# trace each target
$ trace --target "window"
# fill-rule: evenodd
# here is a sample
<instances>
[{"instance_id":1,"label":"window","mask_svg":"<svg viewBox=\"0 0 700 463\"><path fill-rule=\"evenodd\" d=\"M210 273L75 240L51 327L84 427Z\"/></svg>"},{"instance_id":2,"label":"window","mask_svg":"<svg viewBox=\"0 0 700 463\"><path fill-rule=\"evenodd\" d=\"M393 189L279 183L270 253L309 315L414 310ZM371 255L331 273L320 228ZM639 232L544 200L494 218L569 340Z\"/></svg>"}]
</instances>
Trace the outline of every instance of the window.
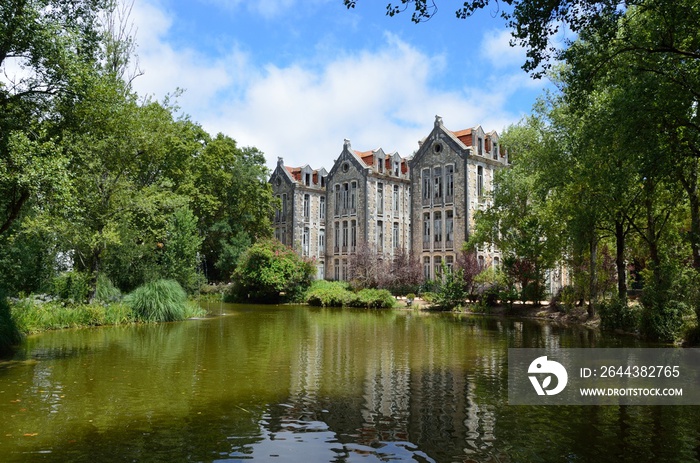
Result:
<instances>
[{"instance_id":1,"label":"window","mask_svg":"<svg viewBox=\"0 0 700 463\"><path fill-rule=\"evenodd\" d=\"M287 244L286 227L283 227L281 230L281 240L280 238L281 243L285 244L285 245Z\"/></svg>"},{"instance_id":2,"label":"window","mask_svg":"<svg viewBox=\"0 0 700 463\"><path fill-rule=\"evenodd\" d=\"M498 145L495 141L493 144L493 159L497 160L498 158Z\"/></svg>"},{"instance_id":3,"label":"window","mask_svg":"<svg viewBox=\"0 0 700 463\"><path fill-rule=\"evenodd\" d=\"M424 276L425 280L430 280L431 276L431 272L430 257L424 257L423 262L423 266Z\"/></svg>"},{"instance_id":4,"label":"window","mask_svg":"<svg viewBox=\"0 0 700 463\"><path fill-rule=\"evenodd\" d=\"M308 221L310 218L310 197L309 193L304 195L303 210L303 216L305 221Z\"/></svg>"},{"instance_id":5,"label":"window","mask_svg":"<svg viewBox=\"0 0 700 463\"><path fill-rule=\"evenodd\" d=\"M483 167L478 165L477 170L477 194L478 198L482 198L484 193L483 186Z\"/></svg>"},{"instance_id":6,"label":"window","mask_svg":"<svg viewBox=\"0 0 700 463\"><path fill-rule=\"evenodd\" d=\"M283 222L286 221L287 199L287 194L285 193L283 194L282 195L282 208L281 219Z\"/></svg>"},{"instance_id":7,"label":"window","mask_svg":"<svg viewBox=\"0 0 700 463\"><path fill-rule=\"evenodd\" d=\"M357 229L356 220L352 220L351 222L350 239L351 252L353 252L356 250L357 242Z\"/></svg>"},{"instance_id":8,"label":"window","mask_svg":"<svg viewBox=\"0 0 700 463\"><path fill-rule=\"evenodd\" d=\"M478 154L481 156L483 156L483 140L480 136L478 139Z\"/></svg>"},{"instance_id":9,"label":"window","mask_svg":"<svg viewBox=\"0 0 700 463\"><path fill-rule=\"evenodd\" d=\"M278 228L276 228L275 231L275 239L279 241L281 240L281 230Z\"/></svg>"},{"instance_id":10,"label":"window","mask_svg":"<svg viewBox=\"0 0 700 463\"><path fill-rule=\"evenodd\" d=\"M348 183L344 183L342 187L342 204L343 214L347 214L347 212L349 208L349 185Z\"/></svg>"},{"instance_id":11,"label":"window","mask_svg":"<svg viewBox=\"0 0 700 463\"><path fill-rule=\"evenodd\" d=\"M347 259L342 259L342 274L341 276L343 280L345 280L349 279L348 268L348 263Z\"/></svg>"},{"instance_id":12,"label":"window","mask_svg":"<svg viewBox=\"0 0 700 463\"><path fill-rule=\"evenodd\" d=\"M392 235L393 249L398 249L400 245L399 240L399 225L398 221L393 223Z\"/></svg>"},{"instance_id":13,"label":"window","mask_svg":"<svg viewBox=\"0 0 700 463\"><path fill-rule=\"evenodd\" d=\"M377 163L378 171L379 173L383 173L384 169L384 159L378 156L377 159Z\"/></svg>"},{"instance_id":14,"label":"window","mask_svg":"<svg viewBox=\"0 0 700 463\"><path fill-rule=\"evenodd\" d=\"M446 166L445 179L445 195L448 202L452 202L454 195L454 167L455 166L451 165Z\"/></svg>"},{"instance_id":15,"label":"window","mask_svg":"<svg viewBox=\"0 0 700 463\"><path fill-rule=\"evenodd\" d=\"M479 255L477 261L478 259L478 265L479 269L485 269L485 259L483 255Z\"/></svg>"},{"instance_id":16,"label":"window","mask_svg":"<svg viewBox=\"0 0 700 463\"><path fill-rule=\"evenodd\" d=\"M435 167L433 171L434 197L437 200L441 200L443 192L442 183L442 169L439 167Z\"/></svg>"},{"instance_id":17,"label":"window","mask_svg":"<svg viewBox=\"0 0 700 463\"><path fill-rule=\"evenodd\" d=\"M341 199L340 186L339 184L336 184L334 190L335 188L335 194L334 215L339 217L340 213Z\"/></svg>"},{"instance_id":18,"label":"window","mask_svg":"<svg viewBox=\"0 0 700 463\"><path fill-rule=\"evenodd\" d=\"M440 278L442 275L442 259L439 255L434 258L434 274L436 279Z\"/></svg>"},{"instance_id":19,"label":"window","mask_svg":"<svg viewBox=\"0 0 700 463\"><path fill-rule=\"evenodd\" d=\"M394 175L398 177L399 175L400 177L400 161L396 160L398 161L394 161Z\"/></svg>"},{"instance_id":20,"label":"window","mask_svg":"<svg viewBox=\"0 0 700 463\"><path fill-rule=\"evenodd\" d=\"M350 197L350 202L349 206L352 214L356 212L356 198L357 186L357 182L353 181L351 184Z\"/></svg>"},{"instance_id":21,"label":"window","mask_svg":"<svg viewBox=\"0 0 700 463\"><path fill-rule=\"evenodd\" d=\"M325 229L321 229L319 230L318 241L318 253L319 257L322 257L325 253Z\"/></svg>"},{"instance_id":22,"label":"window","mask_svg":"<svg viewBox=\"0 0 700 463\"><path fill-rule=\"evenodd\" d=\"M378 251L382 251L384 248L384 238L383 221L379 220L381 221L377 221L377 247Z\"/></svg>"},{"instance_id":23,"label":"window","mask_svg":"<svg viewBox=\"0 0 700 463\"><path fill-rule=\"evenodd\" d=\"M280 195L276 195L275 197L280 203L279 207L275 209L275 222L280 222L281 218L281 206L282 208L281 201L281 197Z\"/></svg>"},{"instance_id":24,"label":"window","mask_svg":"<svg viewBox=\"0 0 700 463\"><path fill-rule=\"evenodd\" d=\"M336 221L334 227L334 253L338 253L340 249L340 223Z\"/></svg>"},{"instance_id":25,"label":"window","mask_svg":"<svg viewBox=\"0 0 700 463\"><path fill-rule=\"evenodd\" d=\"M379 182L377 184L377 213L379 214L383 214L384 210L384 198L383 183Z\"/></svg>"},{"instance_id":26,"label":"window","mask_svg":"<svg viewBox=\"0 0 700 463\"><path fill-rule=\"evenodd\" d=\"M434 240L437 244L438 243L442 241L442 216L441 212L437 211L438 212L434 212Z\"/></svg>"},{"instance_id":27,"label":"window","mask_svg":"<svg viewBox=\"0 0 700 463\"><path fill-rule=\"evenodd\" d=\"M445 240L447 245L451 247L454 240L453 214L455 213L451 210L446 211L445 224Z\"/></svg>"},{"instance_id":28,"label":"window","mask_svg":"<svg viewBox=\"0 0 700 463\"><path fill-rule=\"evenodd\" d=\"M337 281L341 280L340 279L340 263L339 259L335 259L334 262L334 279Z\"/></svg>"},{"instance_id":29,"label":"window","mask_svg":"<svg viewBox=\"0 0 700 463\"><path fill-rule=\"evenodd\" d=\"M430 238L430 213L424 213L423 220L423 237L424 249L426 246L426 244L429 248Z\"/></svg>"},{"instance_id":30,"label":"window","mask_svg":"<svg viewBox=\"0 0 700 463\"><path fill-rule=\"evenodd\" d=\"M398 212L400 203L399 198L399 186L394 184L393 189L393 208L394 212Z\"/></svg>"},{"instance_id":31,"label":"window","mask_svg":"<svg viewBox=\"0 0 700 463\"><path fill-rule=\"evenodd\" d=\"M425 205L430 203L431 195L431 182L430 169L424 169L422 172L422 187L423 191L422 192L423 204Z\"/></svg>"},{"instance_id":32,"label":"window","mask_svg":"<svg viewBox=\"0 0 700 463\"><path fill-rule=\"evenodd\" d=\"M309 255L309 249L310 231L308 227L305 227L303 231L302 242L302 253L305 257Z\"/></svg>"},{"instance_id":33,"label":"window","mask_svg":"<svg viewBox=\"0 0 700 463\"><path fill-rule=\"evenodd\" d=\"M452 273L454 265L454 257L452 256L446 256L446 263L447 271L448 273Z\"/></svg>"},{"instance_id":34,"label":"window","mask_svg":"<svg viewBox=\"0 0 700 463\"><path fill-rule=\"evenodd\" d=\"M348 236L348 223L347 221L343 221L342 236L342 249L344 253L347 250L349 234Z\"/></svg>"},{"instance_id":35,"label":"window","mask_svg":"<svg viewBox=\"0 0 700 463\"><path fill-rule=\"evenodd\" d=\"M321 220L325 220L326 214L326 201L325 196L321 196L320 198L319 213L319 219Z\"/></svg>"},{"instance_id":36,"label":"window","mask_svg":"<svg viewBox=\"0 0 700 463\"><path fill-rule=\"evenodd\" d=\"M499 257L494 257L493 260L493 265L494 269L498 270L500 267L500 261Z\"/></svg>"}]
</instances>

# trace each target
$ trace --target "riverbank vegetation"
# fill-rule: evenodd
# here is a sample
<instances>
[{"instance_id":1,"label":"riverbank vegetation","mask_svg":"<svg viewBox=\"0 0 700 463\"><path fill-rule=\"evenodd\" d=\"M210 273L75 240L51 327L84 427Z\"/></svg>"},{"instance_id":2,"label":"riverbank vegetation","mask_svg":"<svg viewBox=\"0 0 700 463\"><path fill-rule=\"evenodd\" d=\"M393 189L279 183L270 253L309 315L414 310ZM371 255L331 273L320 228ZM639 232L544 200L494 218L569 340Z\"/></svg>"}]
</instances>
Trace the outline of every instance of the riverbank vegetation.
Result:
<instances>
[{"instance_id":1,"label":"riverbank vegetation","mask_svg":"<svg viewBox=\"0 0 700 463\"><path fill-rule=\"evenodd\" d=\"M331 307L382 308L392 308L396 306L396 299L388 290L382 289L378 289L364 288L354 292L349 284L344 282L319 281L315 281L306 293L303 301L312 306Z\"/></svg>"},{"instance_id":2,"label":"riverbank vegetation","mask_svg":"<svg viewBox=\"0 0 700 463\"><path fill-rule=\"evenodd\" d=\"M128 3L98 0L25 2L13 0L6 4L0 34L0 68L24 70L4 75L0 88L0 289L15 300L11 311L22 318L37 294L52 296L34 315L42 320L46 312L63 312L52 325L94 324L123 317L118 298L145 284L162 279L175 280L188 294L195 294L203 282L229 280L240 254L254 241L270 235L270 217L274 208L263 153L252 147L242 147L224 134L211 135L177 108L178 89L161 102L136 94L130 84L139 76L130 29ZM98 313L105 298L115 305L116 314ZM27 321L21 328L30 331L35 324ZM111 289L99 283L109 281Z\"/></svg>"},{"instance_id":3,"label":"riverbank vegetation","mask_svg":"<svg viewBox=\"0 0 700 463\"><path fill-rule=\"evenodd\" d=\"M512 157L512 168L499 172L492 196L493 207L477 213L473 245L494 244L513 260L530 266L535 295L539 298L546 275L558 268L567 269L570 291L580 301L586 301L590 316L599 311L605 327L637 330L646 338L664 341L677 341L688 324L695 324L700 306L700 201L698 190L700 139L698 96L700 89L700 33L695 25L700 18L700 5L690 1L647 0L621 10L599 15L600 22L582 30L579 38L561 53L566 62L549 73L557 88L542 98L531 116L504 132L502 140ZM630 305L629 288L640 291L639 306Z\"/></svg>"},{"instance_id":4,"label":"riverbank vegetation","mask_svg":"<svg viewBox=\"0 0 700 463\"><path fill-rule=\"evenodd\" d=\"M293 251L271 240L271 218L275 208L263 153L222 134L211 135L177 108L178 89L161 102L136 94L130 84L139 74L126 18L129 11L117 2L100 0L27 2L8 2L4 32L0 38L0 66L11 64L28 72L6 76L0 87L0 289L14 299L9 312L0 297L0 350L16 341L17 330L30 332L43 324L58 327L118 322L182 317L182 293L164 279L175 283L191 297L203 284L234 281L229 296L238 301L271 302L303 301L314 271L314 262L298 258ZM588 16L563 7L545 21L563 20L577 32L576 40L552 55L560 61L546 72L556 87L542 97L530 116L503 132L501 142L513 165L499 172L476 217L469 243L437 282L422 282L423 269L416 257L400 250L388 259L361 242L346 269L351 286L319 284L310 289L310 304L368 307L388 304L387 294L430 293L434 306L447 309L471 303L485 307L525 300L535 304L550 297L563 312L586 306L589 317L600 316L604 328L636 331L649 339L675 341L696 324L700 309L700 112L700 30L700 3L689 0L642 0L625 8L593 9ZM529 70L540 77L549 54L546 28L517 29L529 47ZM503 253L499 268L481 268L474 251L495 245ZM530 0L521 0L515 24L539 25ZM159 303L148 307L153 291L175 297L173 314ZM559 272L568 285L548 295L548 279ZM631 304L630 291L640 296Z\"/></svg>"}]
</instances>

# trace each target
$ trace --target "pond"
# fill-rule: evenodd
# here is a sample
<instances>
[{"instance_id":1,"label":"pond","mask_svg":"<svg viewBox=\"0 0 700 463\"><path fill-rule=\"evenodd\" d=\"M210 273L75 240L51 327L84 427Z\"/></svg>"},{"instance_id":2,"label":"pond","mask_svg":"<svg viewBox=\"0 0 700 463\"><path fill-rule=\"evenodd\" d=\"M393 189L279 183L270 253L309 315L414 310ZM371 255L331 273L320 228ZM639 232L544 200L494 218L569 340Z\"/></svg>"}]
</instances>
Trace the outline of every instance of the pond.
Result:
<instances>
[{"instance_id":1,"label":"pond","mask_svg":"<svg viewBox=\"0 0 700 463\"><path fill-rule=\"evenodd\" d=\"M542 322L450 314L428 314L411 311L363 311L284 306L214 306L213 311L224 315L178 323L61 331L30 337L14 359L0 363L0 462L206 461L353 462L391 461L446 462L697 462L700 445L700 415L698 407L584 406L516 406L507 404L507 347L608 347L641 345L631 338L606 335L584 328L560 328Z\"/></svg>"}]
</instances>

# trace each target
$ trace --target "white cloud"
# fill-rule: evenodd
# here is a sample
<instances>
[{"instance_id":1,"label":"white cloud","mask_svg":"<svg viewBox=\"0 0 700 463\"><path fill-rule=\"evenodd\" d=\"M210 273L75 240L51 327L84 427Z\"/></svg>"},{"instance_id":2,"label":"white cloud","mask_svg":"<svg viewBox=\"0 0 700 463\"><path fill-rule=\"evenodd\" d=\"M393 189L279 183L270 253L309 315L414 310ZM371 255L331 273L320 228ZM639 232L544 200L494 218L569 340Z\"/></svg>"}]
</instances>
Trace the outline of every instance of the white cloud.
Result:
<instances>
[{"instance_id":1,"label":"white cloud","mask_svg":"<svg viewBox=\"0 0 700 463\"><path fill-rule=\"evenodd\" d=\"M526 59L525 49L523 47L510 45L511 35L510 30L491 30L484 35L481 48L481 56L496 68L501 69L508 67L519 67L523 65Z\"/></svg>"},{"instance_id":2,"label":"white cloud","mask_svg":"<svg viewBox=\"0 0 700 463\"><path fill-rule=\"evenodd\" d=\"M178 48L166 40L171 21L164 12L140 1L137 17L140 63L146 74L135 81L136 91L161 97L179 86L187 91L178 101L183 110L212 134L222 132L234 138L243 146L255 146L265 152L268 166L273 167L278 156L284 157L286 164L330 168L341 151L344 138L349 138L354 148L362 151L380 147L409 157L418 146L417 142L431 131L435 114L441 115L448 129L458 130L480 124L487 130L499 130L520 118L507 104L514 91L531 90L530 81L522 71L511 73L500 72L464 88L436 89L436 77L446 70L447 56L430 56L391 34L386 34L372 51L339 51L329 59L319 63L318 56L311 56L286 66L268 62L260 64L253 62L255 57L238 51L235 45L221 56L211 58L192 46ZM498 51L498 42L490 39L485 40L486 46Z\"/></svg>"}]
</instances>

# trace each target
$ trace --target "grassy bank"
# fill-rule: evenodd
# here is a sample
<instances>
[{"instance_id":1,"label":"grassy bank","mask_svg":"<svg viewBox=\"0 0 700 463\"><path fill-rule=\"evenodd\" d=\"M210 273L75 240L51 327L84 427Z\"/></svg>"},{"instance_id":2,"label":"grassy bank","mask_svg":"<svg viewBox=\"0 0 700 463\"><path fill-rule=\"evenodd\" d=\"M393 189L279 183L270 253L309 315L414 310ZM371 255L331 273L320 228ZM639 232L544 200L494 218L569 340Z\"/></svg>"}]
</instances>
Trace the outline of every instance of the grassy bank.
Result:
<instances>
[{"instance_id":1,"label":"grassy bank","mask_svg":"<svg viewBox=\"0 0 700 463\"><path fill-rule=\"evenodd\" d=\"M184 290L174 280L158 280L139 287L132 293L123 298L111 296L109 302L76 303L70 300L46 296L36 296L8 301L4 298L0 301L0 348L17 344L18 338L11 333L31 334L49 330L128 324L144 322L166 322L204 316L207 312L195 301L189 300Z\"/></svg>"}]
</instances>

